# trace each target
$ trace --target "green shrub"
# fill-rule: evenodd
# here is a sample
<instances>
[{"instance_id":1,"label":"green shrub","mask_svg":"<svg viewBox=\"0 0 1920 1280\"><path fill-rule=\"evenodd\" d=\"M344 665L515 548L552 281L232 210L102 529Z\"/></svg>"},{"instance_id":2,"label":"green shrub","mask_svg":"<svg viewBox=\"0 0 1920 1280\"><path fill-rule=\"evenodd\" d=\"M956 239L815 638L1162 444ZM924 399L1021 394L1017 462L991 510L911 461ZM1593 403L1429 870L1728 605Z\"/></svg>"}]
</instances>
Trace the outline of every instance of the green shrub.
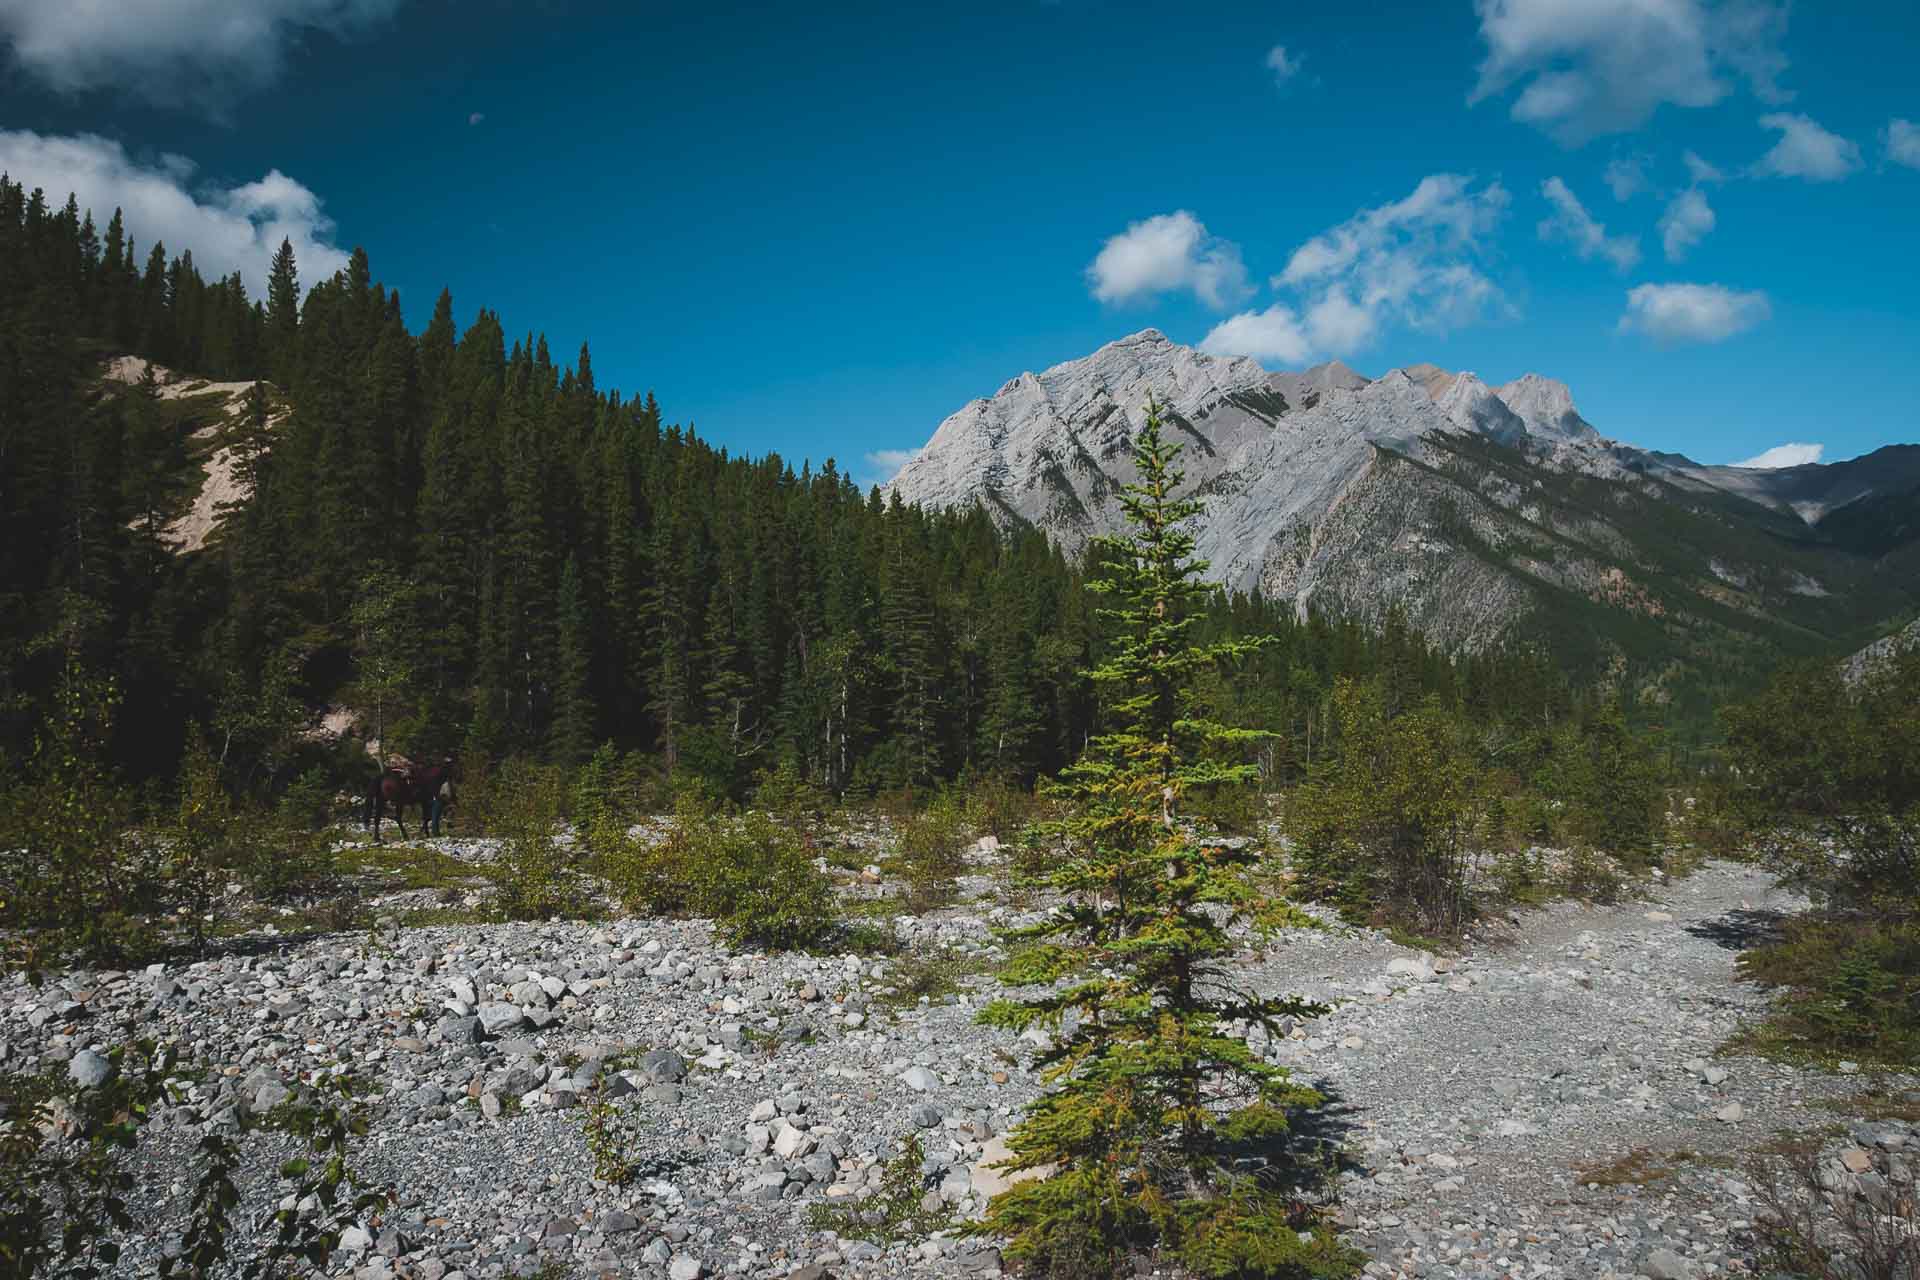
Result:
<instances>
[{"instance_id":1,"label":"green shrub","mask_svg":"<svg viewBox=\"0 0 1920 1280\"><path fill-rule=\"evenodd\" d=\"M155 1107L169 1099L169 1081L180 1065L145 1042L110 1051L111 1078L99 1088L79 1091L51 1075L0 1074L0 1236L0 1274L25 1280L56 1276L77 1280L120 1273L120 1238L140 1229L127 1203L136 1181L129 1166ZM367 1131L365 1112L354 1103L351 1077L328 1077L315 1100L284 1105L259 1123L238 1112L240 1125L280 1129L302 1142L307 1151L282 1165L274 1199L317 1206L317 1213L260 1207L265 1234L247 1241L238 1178L243 1159L236 1139L215 1128L198 1142L199 1175L188 1197L179 1251L159 1264L162 1280L230 1273L248 1277L282 1276L299 1260L325 1259L337 1246L343 1230L387 1198L377 1193L350 1196L357 1183L347 1161L349 1142Z\"/></svg>"},{"instance_id":2,"label":"green shrub","mask_svg":"<svg viewBox=\"0 0 1920 1280\"><path fill-rule=\"evenodd\" d=\"M0 910L10 960L36 970L70 955L98 964L129 965L145 957L159 942L141 918L154 908L155 868L127 834L131 797L102 764L118 698L115 686L68 662L28 759L0 780Z\"/></svg>"},{"instance_id":3,"label":"green shrub","mask_svg":"<svg viewBox=\"0 0 1920 1280\"><path fill-rule=\"evenodd\" d=\"M973 780L963 774L956 787L964 797L964 818L967 826L983 835L990 835L1008 845L1016 841L1031 824L1043 816L1047 806L1029 789L1005 774L992 774Z\"/></svg>"},{"instance_id":4,"label":"green shrub","mask_svg":"<svg viewBox=\"0 0 1920 1280\"><path fill-rule=\"evenodd\" d=\"M838 915L830 882L816 866L803 841L761 813L750 813L731 820L715 821L696 842L697 865L694 875L699 909L712 916L730 946L780 950L809 948L825 942L838 928Z\"/></svg>"},{"instance_id":5,"label":"green shrub","mask_svg":"<svg viewBox=\"0 0 1920 1280\"><path fill-rule=\"evenodd\" d=\"M556 770L518 762L503 770L495 786L495 823L503 844L488 872L497 889L496 903L508 919L537 919L565 913L574 907L578 895L576 881L556 839L559 834L562 786Z\"/></svg>"},{"instance_id":6,"label":"green shrub","mask_svg":"<svg viewBox=\"0 0 1920 1280\"><path fill-rule=\"evenodd\" d=\"M1920 924L1827 916L1794 920L1780 938L1740 956L1741 977L1780 992L1774 1011L1764 1024L1744 1036L1751 1047L1793 1057L1843 1057L1910 1068L1920 1063Z\"/></svg>"},{"instance_id":7,"label":"green shrub","mask_svg":"<svg viewBox=\"0 0 1920 1280\"><path fill-rule=\"evenodd\" d=\"M717 813L696 794L685 794L677 808L669 835L655 844L622 833L603 842L598 865L626 909L654 914L696 913L711 916L730 945L777 949L805 948L823 943L839 926L830 880L815 866L810 846L803 838L759 812L730 817Z\"/></svg>"},{"instance_id":8,"label":"green shrub","mask_svg":"<svg viewBox=\"0 0 1920 1280\"><path fill-rule=\"evenodd\" d=\"M1567 896L1591 902L1604 903L1618 902L1627 884L1618 867L1602 853L1585 844L1576 844L1568 853L1561 880L1560 890Z\"/></svg>"},{"instance_id":9,"label":"green shrub","mask_svg":"<svg viewBox=\"0 0 1920 1280\"><path fill-rule=\"evenodd\" d=\"M896 823L896 857L906 876L908 908L921 912L950 901L956 893L956 878L965 871L968 834L960 805L951 792L940 795L923 810Z\"/></svg>"},{"instance_id":10,"label":"green shrub","mask_svg":"<svg viewBox=\"0 0 1920 1280\"><path fill-rule=\"evenodd\" d=\"M1321 760L1287 805L1286 824L1295 842L1292 864L1301 892L1334 903L1349 915L1441 934L1457 933L1471 913L1467 873L1471 854L1483 835L1489 787L1465 740L1464 727L1431 699L1396 717L1388 717L1378 684L1341 680L1333 694L1340 734L1337 749Z\"/></svg>"},{"instance_id":11,"label":"green shrub","mask_svg":"<svg viewBox=\"0 0 1920 1280\"><path fill-rule=\"evenodd\" d=\"M184 917L187 936L196 945L201 945L218 923L220 911L228 899L227 886L248 877L258 863L269 862L252 838L255 830L236 809L219 778L219 767L197 730L191 733L182 756L178 804L173 820L162 833L164 879L171 903Z\"/></svg>"},{"instance_id":12,"label":"green shrub","mask_svg":"<svg viewBox=\"0 0 1920 1280\"><path fill-rule=\"evenodd\" d=\"M796 826L809 826L820 821L833 805L831 795L804 777L793 756L783 756L775 768L769 771L763 770L757 775L753 792L754 805Z\"/></svg>"},{"instance_id":13,"label":"green shrub","mask_svg":"<svg viewBox=\"0 0 1920 1280\"><path fill-rule=\"evenodd\" d=\"M816 1230L830 1230L844 1238L863 1240L883 1245L926 1236L949 1225L952 1214L943 1210L929 1210L925 1205L932 1182L925 1171L926 1155L918 1136L910 1133L904 1140L900 1151L884 1165L881 1184L870 1197L843 1206L824 1201L811 1209L809 1223Z\"/></svg>"}]
</instances>

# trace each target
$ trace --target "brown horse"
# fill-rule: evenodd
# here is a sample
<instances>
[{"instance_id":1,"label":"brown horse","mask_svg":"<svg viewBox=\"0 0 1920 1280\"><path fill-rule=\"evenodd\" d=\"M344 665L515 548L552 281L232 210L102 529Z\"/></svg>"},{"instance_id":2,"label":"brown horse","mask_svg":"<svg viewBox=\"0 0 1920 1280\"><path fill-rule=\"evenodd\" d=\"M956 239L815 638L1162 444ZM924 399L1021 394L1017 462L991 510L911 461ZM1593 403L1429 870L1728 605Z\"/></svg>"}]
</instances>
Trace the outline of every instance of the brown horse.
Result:
<instances>
[{"instance_id":1,"label":"brown horse","mask_svg":"<svg viewBox=\"0 0 1920 1280\"><path fill-rule=\"evenodd\" d=\"M453 760L449 757L442 765L407 769L385 769L370 786L367 797L365 823L372 831L377 843L380 839L380 821L390 803L403 840L409 839L404 824L404 809L412 804L420 806L423 833L438 834L441 814L453 804Z\"/></svg>"}]
</instances>

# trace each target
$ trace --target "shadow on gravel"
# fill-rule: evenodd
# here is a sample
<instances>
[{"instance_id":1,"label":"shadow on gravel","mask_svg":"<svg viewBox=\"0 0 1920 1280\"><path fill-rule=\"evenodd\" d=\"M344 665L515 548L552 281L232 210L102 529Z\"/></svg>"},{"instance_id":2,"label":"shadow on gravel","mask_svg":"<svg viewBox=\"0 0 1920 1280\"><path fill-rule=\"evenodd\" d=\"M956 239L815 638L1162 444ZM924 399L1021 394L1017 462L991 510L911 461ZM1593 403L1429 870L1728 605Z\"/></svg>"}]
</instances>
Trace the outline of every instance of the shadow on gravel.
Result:
<instances>
[{"instance_id":1,"label":"shadow on gravel","mask_svg":"<svg viewBox=\"0 0 1920 1280\"><path fill-rule=\"evenodd\" d=\"M1336 1185L1339 1174L1364 1167L1349 1147L1349 1138L1358 1127L1359 1108L1345 1102L1339 1094L1322 1083L1313 1085L1325 1100L1320 1106L1294 1116L1290 1136L1284 1148L1273 1148L1254 1143L1242 1144L1232 1154L1261 1166L1258 1177L1266 1186L1314 1201Z\"/></svg>"},{"instance_id":2,"label":"shadow on gravel","mask_svg":"<svg viewBox=\"0 0 1920 1280\"><path fill-rule=\"evenodd\" d=\"M1712 942L1726 950L1741 951L1753 949L1778 940L1787 917L1784 912L1756 909L1737 909L1715 919L1704 920L1687 927L1688 933Z\"/></svg>"}]
</instances>

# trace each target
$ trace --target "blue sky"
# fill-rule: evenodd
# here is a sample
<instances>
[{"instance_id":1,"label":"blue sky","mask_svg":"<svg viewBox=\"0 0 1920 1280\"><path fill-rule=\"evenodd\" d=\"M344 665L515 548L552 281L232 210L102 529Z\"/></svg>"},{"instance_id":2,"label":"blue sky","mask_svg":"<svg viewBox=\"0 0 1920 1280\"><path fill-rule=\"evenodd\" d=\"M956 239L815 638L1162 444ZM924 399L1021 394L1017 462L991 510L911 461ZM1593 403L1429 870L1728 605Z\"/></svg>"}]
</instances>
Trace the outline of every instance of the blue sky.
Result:
<instances>
[{"instance_id":1,"label":"blue sky","mask_svg":"<svg viewBox=\"0 0 1920 1280\"><path fill-rule=\"evenodd\" d=\"M106 207L122 202L143 248L157 235L253 282L282 233L294 237L308 280L359 244L420 325L445 284L464 323L479 304L499 310L510 331L543 330L559 356L590 339L599 382L658 394L669 416L736 450L840 460L868 479L970 397L1142 327L1289 368L1336 356L1368 374L1424 359L1499 382L1533 370L1569 381L1583 413L1607 435L1712 461L1736 461L1788 442L1821 446L1828 461L1920 438L1912 381L1919 351L1920 9L1906 2L1779 5L1762 0L1451 0L1393 5L1142 6L1071 1L935 7L648 5L417 0L126 0L69 5L0 0L9 71L0 94L0 163L19 177Z\"/></svg>"}]
</instances>

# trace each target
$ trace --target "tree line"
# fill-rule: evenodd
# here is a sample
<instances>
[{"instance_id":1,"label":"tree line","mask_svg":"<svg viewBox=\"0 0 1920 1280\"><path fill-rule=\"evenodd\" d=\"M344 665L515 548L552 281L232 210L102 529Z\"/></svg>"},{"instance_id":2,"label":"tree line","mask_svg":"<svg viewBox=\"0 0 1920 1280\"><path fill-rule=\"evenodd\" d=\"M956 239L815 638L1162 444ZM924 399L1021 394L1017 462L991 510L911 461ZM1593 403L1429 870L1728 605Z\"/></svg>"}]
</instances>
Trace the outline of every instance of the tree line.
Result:
<instances>
[{"instance_id":1,"label":"tree line","mask_svg":"<svg viewBox=\"0 0 1920 1280\"><path fill-rule=\"evenodd\" d=\"M444 291L417 334L362 252L303 295L291 246L276 254L264 302L250 300L237 274L209 285L184 251L170 260L157 242L136 272L137 245L117 211L100 236L90 213L0 180L0 519L0 743L17 758L28 753L58 674L71 663L112 680L119 703L110 757L131 779L171 778L191 725L203 730L235 785L265 794L305 769L322 750L302 734L321 706L347 704L386 749L579 764L606 741L730 796L781 766L836 794L923 787L967 773L1031 779L1070 763L1095 727L1098 700L1082 672L1098 660L1081 565L1029 529L1000 530L982 510L929 513L863 490L835 465L733 455L665 417L656 399L599 387L586 345L564 365L538 334L514 336L484 307L463 330ZM1274 639L1208 689L1219 711L1285 731L1258 761L1274 776L1297 776L1338 729L1331 691L1341 678L1379 681L1390 709L1430 699L1473 720L1547 731L1588 717L1600 700L1567 684L1537 651L1449 657L1397 622L1378 632L1245 596L1212 595L1204 607L1208 639L1258 633ZM204 551L177 555L164 531L194 490L209 409L189 395L160 396L151 377L122 387L99 379L102 360L130 352L191 375L258 383L211 443L230 448L249 497L224 509Z\"/></svg>"}]
</instances>

